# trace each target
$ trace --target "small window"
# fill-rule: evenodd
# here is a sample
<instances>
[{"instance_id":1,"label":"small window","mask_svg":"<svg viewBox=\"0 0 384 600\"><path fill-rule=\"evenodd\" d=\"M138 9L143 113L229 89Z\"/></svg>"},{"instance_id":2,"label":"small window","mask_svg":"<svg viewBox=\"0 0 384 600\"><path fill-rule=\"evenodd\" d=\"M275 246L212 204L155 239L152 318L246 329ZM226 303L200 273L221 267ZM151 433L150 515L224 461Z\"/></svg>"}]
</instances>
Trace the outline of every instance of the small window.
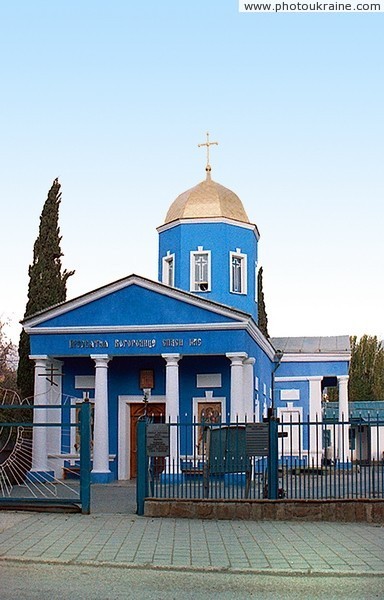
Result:
<instances>
[{"instance_id":1,"label":"small window","mask_svg":"<svg viewBox=\"0 0 384 600\"><path fill-rule=\"evenodd\" d=\"M247 281L247 256L241 253L240 249L236 249L236 252L230 252L230 290L232 293L245 294L247 293L246 285Z\"/></svg>"},{"instance_id":2,"label":"small window","mask_svg":"<svg viewBox=\"0 0 384 600\"><path fill-rule=\"evenodd\" d=\"M210 251L199 251L195 252L191 252L191 282L190 287L191 291L205 292L210 291L211 286L210 281Z\"/></svg>"},{"instance_id":3,"label":"small window","mask_svg":"<svg viewBox=\"0 0 384 600\"><path fill-rule=\"evenodd\" d=\"M168 252L167 256L163 257L163 265L162 278L162 282L169 286L174 287L175 283L175 255Z\"/></svg>"}]
</instances>

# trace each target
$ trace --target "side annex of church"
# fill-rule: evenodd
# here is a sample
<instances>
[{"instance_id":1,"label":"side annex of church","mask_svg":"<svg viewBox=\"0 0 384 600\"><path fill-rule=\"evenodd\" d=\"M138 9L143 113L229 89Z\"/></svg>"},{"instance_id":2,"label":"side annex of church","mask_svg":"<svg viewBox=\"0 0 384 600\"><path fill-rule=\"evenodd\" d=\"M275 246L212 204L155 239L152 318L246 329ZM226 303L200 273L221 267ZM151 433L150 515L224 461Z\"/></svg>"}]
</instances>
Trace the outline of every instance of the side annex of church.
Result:
<instances>
[{"instance_id":1,"label":"side annex of church","mask_svg":"<svg viewBox=\"0 0 384 600\"><path fill-rule=\"evenodd\" d=\"M257 278L259 231L250 221L241 201L235 193L212 180L211 169L207 159L206 178L196 186L178 196L169 208L164 222L159 228L158 282L132 275L36 314L23 321L23 327L30 336L31 358L35 363L35 403L46 404L69 398L67 411L76 410L76 404L89 397L93 407L93 481L102 483L136 477L136 423L145 408L155 419L181 423L200 422L209 415L221 422L261 421L272 405L278 419L294 422L308 418L314 421L322 419L322 399L324 387L339 386L339 415L348 415L348 375L350 352L348 336L321 338L266 338L257 326ZM65 436L53 427L38 449L34 443L32 470L38 473L47 471L48 456L56 456L58 474L64 463L60 457L69 453L76 457L77 443L75 432ZM306 440L288 440L289 446L302 455L309 452ZM189 440L181 435L178 448L185 455L194 453ZM339 454L345 457L349 454L348 439L343 439ZM50 378L42 376L51 370L54 375Z\"/></svg>"}]
</instances>

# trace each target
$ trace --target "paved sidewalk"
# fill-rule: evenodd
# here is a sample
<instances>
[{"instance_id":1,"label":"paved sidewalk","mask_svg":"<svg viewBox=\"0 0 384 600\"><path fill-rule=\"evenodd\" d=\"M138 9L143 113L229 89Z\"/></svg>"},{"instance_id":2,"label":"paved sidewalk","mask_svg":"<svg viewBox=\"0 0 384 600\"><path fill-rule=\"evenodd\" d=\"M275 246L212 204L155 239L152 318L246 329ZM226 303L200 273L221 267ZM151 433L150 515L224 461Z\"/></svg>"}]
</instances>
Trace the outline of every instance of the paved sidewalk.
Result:
<instances>
[{"instance_id":1,"label":"paved sidewalk","mask_svg":"<svg viewBox=\"0 0 384 600\"><path fill-rule=\"evenodd\" d=\"M90 516L78 514L16 513L0 512L0 558L5 559L72 564L105 564L118 567L146 567L197 570L220 570L271 573L309 573L362 575L373 574L384 574L384 527L365 524L336 523L221 521L178 519L154 519L125 514L94 514Z\"/></svg>"}]
</instances>

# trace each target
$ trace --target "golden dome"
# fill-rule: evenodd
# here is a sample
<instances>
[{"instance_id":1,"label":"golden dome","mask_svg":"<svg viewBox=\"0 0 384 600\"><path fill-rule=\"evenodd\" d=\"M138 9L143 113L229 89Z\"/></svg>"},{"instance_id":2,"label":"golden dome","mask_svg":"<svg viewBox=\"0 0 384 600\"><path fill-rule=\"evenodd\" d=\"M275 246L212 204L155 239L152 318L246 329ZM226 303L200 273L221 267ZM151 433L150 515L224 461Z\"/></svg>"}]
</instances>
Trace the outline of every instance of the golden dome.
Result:
<instances>
[{"instance_id":1,"label":"golden dome","mask_svg":"<svg viewBox=\"0 0 384 600\"><path fill-rule=\"evenodd\" d=\"M165 219L165 224L181 219L208 218L220 217L235 220L242 222L250 223L241 201L235 193L221 185L211 180L209 166L208 166L206 179L194 187L186 191L177 197L170 207Z\"/></svg>"}]
</instances>

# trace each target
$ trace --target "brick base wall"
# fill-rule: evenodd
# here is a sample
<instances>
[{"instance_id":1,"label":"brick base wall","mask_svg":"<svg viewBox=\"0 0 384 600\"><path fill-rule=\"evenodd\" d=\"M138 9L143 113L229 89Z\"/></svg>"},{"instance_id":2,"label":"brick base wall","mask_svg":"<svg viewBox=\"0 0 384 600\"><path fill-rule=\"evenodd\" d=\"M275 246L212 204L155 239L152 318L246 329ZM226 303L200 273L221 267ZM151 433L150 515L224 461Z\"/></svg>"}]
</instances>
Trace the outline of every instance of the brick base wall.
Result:
<instances>
[{"instance_id":1,"label":"brick base wall","mask_svg":"<svg viewBox=\"0 0 384 600\"><path fill-rule=\"evenodd\" d=\"M291 520L310 521L324 521L384 523L384 500L299 500L225 500L219 501L213 500L157 499L145 499L145 516L152 517L222 519L235 519L259 521L264 520L276 520L287 521Z\"/></svg>"}]
</instances>

